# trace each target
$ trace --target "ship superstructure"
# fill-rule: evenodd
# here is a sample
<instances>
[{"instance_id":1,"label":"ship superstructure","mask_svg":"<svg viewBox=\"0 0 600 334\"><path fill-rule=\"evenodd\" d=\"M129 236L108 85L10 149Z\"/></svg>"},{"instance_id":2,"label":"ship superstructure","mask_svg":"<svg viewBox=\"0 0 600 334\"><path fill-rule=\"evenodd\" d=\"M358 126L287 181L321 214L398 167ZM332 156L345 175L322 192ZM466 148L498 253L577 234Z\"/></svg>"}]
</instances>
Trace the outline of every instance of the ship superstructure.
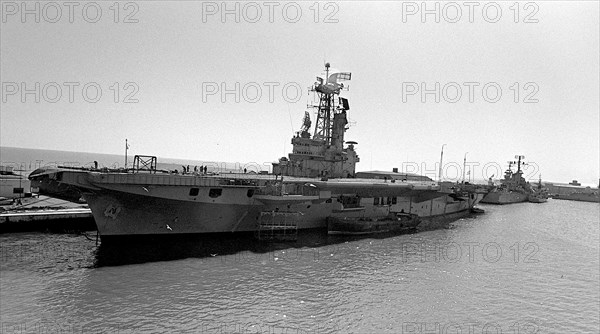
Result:
<instances>
[{"instance_id":1,"label":"ship superstructure","mask_svg":"<svg viewBox=\"0 0 600 334\"><path fill-rule=\"evenodd\" d=\"M325 78L318 77L311 91L316 95L318 104L309 106L317 110L317 118L314 133L311 137L310 128L311 124L309 111L306 112L301 130L292 139L293 151L289 154L289 158L283 157L278 162L273 164L273 173L277 175L304 177L320 177L343 178L354 177L356 164L360 160L354 148L355 142L348 142L349 145L345 147L344 136L348 125L347 112L350 108L347 98L340 97L340 93L344 88L344 81L350 80L352 74L347 72L339 73L330 73L330 63L325 63Z\"/></svg>"}]
</instances>

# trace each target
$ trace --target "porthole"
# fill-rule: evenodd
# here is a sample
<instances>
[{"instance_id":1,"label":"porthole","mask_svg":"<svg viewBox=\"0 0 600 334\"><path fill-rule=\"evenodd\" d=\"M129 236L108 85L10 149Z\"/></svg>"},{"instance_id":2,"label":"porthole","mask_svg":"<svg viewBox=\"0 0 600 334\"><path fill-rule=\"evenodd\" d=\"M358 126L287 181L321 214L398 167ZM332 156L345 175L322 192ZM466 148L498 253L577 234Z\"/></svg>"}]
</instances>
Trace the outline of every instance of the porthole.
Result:
<instances>
[{"instance_id":1,"label":"porthole","mask_svg":"<svg viewBox=\"0 0 600 334\"><path fill-rule=\"evenodd\" d=\"M209 197L214 198L216 198L222 195L222 189L214 188L213 188L209 190Z\"/></svg>"}]
</instances>

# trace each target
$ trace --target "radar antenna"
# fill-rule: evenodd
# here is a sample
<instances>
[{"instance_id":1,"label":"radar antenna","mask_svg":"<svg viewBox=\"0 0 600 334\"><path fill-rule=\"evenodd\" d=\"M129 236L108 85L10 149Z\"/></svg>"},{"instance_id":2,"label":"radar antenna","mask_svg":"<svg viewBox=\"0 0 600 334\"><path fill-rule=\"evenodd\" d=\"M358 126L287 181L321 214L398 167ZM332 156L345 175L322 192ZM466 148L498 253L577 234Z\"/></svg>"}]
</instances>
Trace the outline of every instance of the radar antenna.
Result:
<instances>
[{"instance_id":1,"label":"radar antenna","mask_svg":"<svg viewBox=\"0 0 600 334\"><path fill-rule=\"evenodd\" d=\"M521 172L521 165L525 165L525 163L521 161L526 157L522 155L515 155L515 159L518 159L517 164L518 168L517 169L517 173Z\"/></svg>"},{"instance_id":2,"label":"radar antenna","mask_svg":"<svg viewBox=\"0 0 600 334\"><path fill-rule=\"evenodd\" d=\"M310 115L308 111L305 111L305 114L303 120L303 124L301 130L301 132L308 132L310 129L312 123L310 119Z\"/></svg>"},{"instance_id":3,"label":"radar antenna","mask_svg":"<svg viewBox=\"0 0 600 334\"><path fill-rule=\"evenodd\" d=\"M301 138L310 138L310 133L309 131L312 123L310 119L310 115L308 111L305 111L305 114L303 118L302 126L298 134Z\"/></svg>"},{"instance_id":4,"label":"radar antenna","mask_svg":"<svg viewBox=\"0 0 600 334\"><path fill-rule=\"evenodd\" d=\"M344 88L344 84L340 82L343 81L350 80L352 74L348 72L334 73L330 74L330 63L325 63L325 78L318 77L313 90L319 95L319 106L313 106L317 108L317 117L314 135L313 138L324 140L326 143L331 144L332 136L333 118L335 114L349 109L347 102L340 101L341 107L338 103L337 109L335 95L340 95L340 90Z\"/></svg>"}]
</instances>

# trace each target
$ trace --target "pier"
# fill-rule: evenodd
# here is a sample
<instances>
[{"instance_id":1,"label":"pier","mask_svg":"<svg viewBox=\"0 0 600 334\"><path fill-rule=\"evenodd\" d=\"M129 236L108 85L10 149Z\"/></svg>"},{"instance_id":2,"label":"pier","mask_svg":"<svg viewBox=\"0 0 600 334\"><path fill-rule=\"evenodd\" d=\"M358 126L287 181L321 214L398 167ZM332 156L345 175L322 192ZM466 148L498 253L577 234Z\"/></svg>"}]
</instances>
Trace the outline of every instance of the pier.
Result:
<instances>
[{"instance_id":1,"label":"pier","mask_svg":"<svg viewBox=\"0 0 600 334\"><path fill-rule=\"evenodd\" d=\"M42 231L90 231L96 229L94 220L91 211L86 204L69 202L44 196L39 197L21 198L13 203L6 200L0 207L0 233L17 232Z\"/></svg>"}]
</instances>

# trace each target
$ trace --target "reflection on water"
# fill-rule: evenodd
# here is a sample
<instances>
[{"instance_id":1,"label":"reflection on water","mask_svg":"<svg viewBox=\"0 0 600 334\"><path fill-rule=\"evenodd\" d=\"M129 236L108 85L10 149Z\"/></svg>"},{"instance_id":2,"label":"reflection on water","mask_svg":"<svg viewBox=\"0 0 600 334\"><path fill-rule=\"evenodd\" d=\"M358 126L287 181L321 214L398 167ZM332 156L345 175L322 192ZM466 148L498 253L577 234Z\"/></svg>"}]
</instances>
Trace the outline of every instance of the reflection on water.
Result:
<instances>
[{"instance_id":1,"label":"reflection on water","mask_svg":"<svg viewBox=\"0 0 600 334\"><path fill-rule=\"evenodd\" d=\"M320 231L301 233L298 242L264 243L243 235L211 237L133 239L99 244L80 235L50 234L0 234L0 322L4 332L160 332L335 333L339 332L416 333L479 333L484 332L521 333L597 333L599 329L599 234L600 206L595 203L552 201L540 205L525 203L506 206L482 206L487 214L457 221L448 229L412 234L358 238L331 237Z\"/></svg>"},{"instance_id":2,"label":"reflection on water","mask_svg":"<svg viewBox=\"0 0 600 334\"><path fill-rule=\"evenodd\" d=\"M192 236L161 236L137 238L117 238L103 241L97 248L94 265L98 267L132 264L148 262L166 261L190 258L197 258L216 257L250 252L259 257L263 254L270 253L281 250L292 249L287 253L300 252L306 252L306 249L317 249L322 246L339 244L364 239L379 240L401 235L400 233L384 233L369 235L346 236L338 235L327 235L327 230L320 230L299 231L297 240L291 241L278 241L272 242L256 240L252 233L236 234L222 234L207 236L196 235Z\"/></svg>"}]
</instances>

